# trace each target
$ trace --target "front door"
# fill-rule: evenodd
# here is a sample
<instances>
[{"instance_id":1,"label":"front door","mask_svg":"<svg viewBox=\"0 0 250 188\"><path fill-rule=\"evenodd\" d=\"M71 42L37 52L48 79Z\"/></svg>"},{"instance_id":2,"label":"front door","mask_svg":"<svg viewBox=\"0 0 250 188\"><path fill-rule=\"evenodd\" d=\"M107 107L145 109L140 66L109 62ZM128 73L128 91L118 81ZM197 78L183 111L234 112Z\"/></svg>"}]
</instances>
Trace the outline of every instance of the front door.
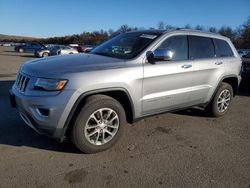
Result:
<instances>
[{"instance_id":1,"label":"front door","mask_svg":"<svg viewBox=\"0 0 250 188\"><path fill-rule=\"evenodd\" d=\"M192 76L193 68L192 61L188 61L188 41L186 35L175 35L167 38L164 42L160 44L158 48L164 48L169 50L173 52L173 59L170 61L159 61L154 64L145 63L144 68L143 91L142 103L142 107L143 115L148 115L165 111L179 108L189 106L189 102L190 96L192 89Z\"/></svg>"}]
</instances>

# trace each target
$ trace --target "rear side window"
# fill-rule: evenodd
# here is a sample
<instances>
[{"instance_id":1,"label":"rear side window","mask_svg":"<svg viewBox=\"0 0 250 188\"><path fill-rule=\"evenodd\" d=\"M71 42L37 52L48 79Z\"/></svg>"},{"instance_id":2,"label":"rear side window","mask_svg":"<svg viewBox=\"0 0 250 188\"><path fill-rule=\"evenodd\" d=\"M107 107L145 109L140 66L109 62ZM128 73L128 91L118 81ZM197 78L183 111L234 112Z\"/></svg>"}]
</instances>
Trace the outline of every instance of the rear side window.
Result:
<instances>
[{"instance_id":1,"label":"rear side window","mask_svg":"<svg viewBox=\"0 0 250 188\"><path fill-rule=\"evenodd\" d=\"M213 43L212 39L207 37L193 36L189 36L189 49L190 59L195 59L210 58L214 58L215 56L215 52Z\"/></svg>"},{"instance_id":2,"label":"rear side window","mask_svg":"<svg viewBox=\"0 0 250 188\"><path fill-rule=\"evenodd\" d=\"M216 57L232 57L233 55L232 49L231 48L227 42L223 40L217 39L212 39L214 40L216 55Z\"/></svg>"},{"instance_id":3,"label":"rear side window","mask_svg":"<svg viewBox=\"0 0 250 188\"><path fill-rule=\"evenodd\" d=\"M182 35L178 36L173 36L165 40L158 48L161 49L167 49L172 51L173 53L173 60L187 60L188 58L188 47L187 36L185 35Z\"/></svg>"}]
</instances>

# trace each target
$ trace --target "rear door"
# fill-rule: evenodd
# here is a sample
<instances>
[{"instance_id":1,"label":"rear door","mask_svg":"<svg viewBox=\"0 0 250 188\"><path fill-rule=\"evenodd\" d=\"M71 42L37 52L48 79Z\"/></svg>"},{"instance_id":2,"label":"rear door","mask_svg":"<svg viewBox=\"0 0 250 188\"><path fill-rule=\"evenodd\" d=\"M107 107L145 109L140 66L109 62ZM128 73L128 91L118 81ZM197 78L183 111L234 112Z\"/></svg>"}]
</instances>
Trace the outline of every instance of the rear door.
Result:
<instances>
[{"instance_id":1,"label":"rear door","mask_svg":"<svg viewBox=\"0 0 250 188\"><path fill-rule=\"evenodd\" d=\"M217 60L223 62L223 63L225 67L225 74L228 75L235 75L235 76L239 75L240 71L239 57L235 56L232 50L232 49L229 44L226 40L218 39L213 39L215 46L216 56Z\"/></svg>"},{"instance_id":2,"label":"rear door","mask_svg":"<svg viewBox=\"0 0 250 188\"><path fill-rule=\"evenodd\" d=\"M29 45L29 50L27 51L34 52L36 50L37 46L37 44L35 43L31 43L30 47Z\"/></svg>"},{"instance_id":3,"label":"rear door","mask_svg":"<svg viewBox=\"0 0 250 188\"><path fill-rule=\"evenodd\" d=\"M189 58L193 61L194 71L192 76L193 78L193 89L192 94L190 100L195 104L202 104L209 101L221 77L225 72L224 59L218 58L216 56L215 50L215 46L212 38L207 37L190 35L189 38Z\"/></svg>"},{"instance_id":4,"label":"rear door","mask_svg":"<svg viewBox=\"0 0 250 188\"><path fill-rule=\"evenodd\" d=\"M192 89L192 69L193 71L192 62L188 58L188 41L186 35L175 35L167 38L158 48L164 48L172 51L174 55L173 60L169 61L159 61L154 64L146 63L144 66L143 93L142 104L143 115L147 115L152 114L163 111L189 106L189 102L190 96Z\"/></svg>"}]
</instances>

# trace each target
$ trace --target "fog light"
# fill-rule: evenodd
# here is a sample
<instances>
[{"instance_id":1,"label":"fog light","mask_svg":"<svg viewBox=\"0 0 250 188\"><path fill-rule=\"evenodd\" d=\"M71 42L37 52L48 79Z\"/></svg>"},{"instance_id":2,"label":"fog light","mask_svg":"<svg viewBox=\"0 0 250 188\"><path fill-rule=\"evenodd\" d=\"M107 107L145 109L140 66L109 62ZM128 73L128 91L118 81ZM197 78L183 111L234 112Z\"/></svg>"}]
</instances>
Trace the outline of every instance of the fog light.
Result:
<instances>
[{"instance_id":1,"label":"fog light","mask_svg":"<svg viewBox=\"0 0 250 188\"><path fill-rule=\"evenodd\" d=\"M39 108L38 109L39 113L44 116L49 116L50 110L49 109Z\"/></svg>"}]
</instances>

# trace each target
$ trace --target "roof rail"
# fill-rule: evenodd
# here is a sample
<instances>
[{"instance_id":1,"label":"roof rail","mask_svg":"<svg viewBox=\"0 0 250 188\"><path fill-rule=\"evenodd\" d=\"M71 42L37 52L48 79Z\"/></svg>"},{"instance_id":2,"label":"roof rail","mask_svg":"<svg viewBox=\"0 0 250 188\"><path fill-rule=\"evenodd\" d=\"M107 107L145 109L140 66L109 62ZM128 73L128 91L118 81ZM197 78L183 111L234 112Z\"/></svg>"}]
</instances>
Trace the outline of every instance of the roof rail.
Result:
<instances>
[{"instance_id":1,"label":"roof rail","mask_svg":"<svg viewBox=\"0 0 250 188\"><path fill-rule=\"evenodd\" d=\"M212 34L222 36L218 33L216 33L208 31L197 30L193 29L181 28L177 28L174 30L186 31L190 31L204 33Z\"/></svg>"}]
</instances>

